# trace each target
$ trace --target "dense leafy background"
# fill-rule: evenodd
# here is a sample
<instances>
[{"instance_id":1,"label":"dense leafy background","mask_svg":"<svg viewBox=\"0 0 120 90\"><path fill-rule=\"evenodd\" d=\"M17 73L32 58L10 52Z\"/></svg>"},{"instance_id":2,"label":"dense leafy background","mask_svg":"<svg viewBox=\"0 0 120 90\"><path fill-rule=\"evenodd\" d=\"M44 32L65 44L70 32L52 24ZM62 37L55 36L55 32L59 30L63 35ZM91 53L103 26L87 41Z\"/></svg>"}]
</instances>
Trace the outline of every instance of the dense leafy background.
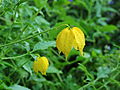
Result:
<instances>
[{"instance_id":1,"label":"dense leafy background","mask_svg":"<svg viewBox=\"0 0 120 90\"><path fill-rule=\"evenodd\" d=\"M120 0L0 0L0 90L44 90L88 90L120 90ZM72 49L72 50L69 56L68 61L66 61L64 55L59 53L56 47L56 43L55 42L57 35L62 29L66 27L65 23L67 24L81 28L85 34L86 40L86 45L84 49L84 56L80 56L79 51ZM49 60L50 66L47 72L47 76L42 76L41 73L35 74L32 65L38 53L42 56L46 56Z\"/></svg>"}]
</instances>

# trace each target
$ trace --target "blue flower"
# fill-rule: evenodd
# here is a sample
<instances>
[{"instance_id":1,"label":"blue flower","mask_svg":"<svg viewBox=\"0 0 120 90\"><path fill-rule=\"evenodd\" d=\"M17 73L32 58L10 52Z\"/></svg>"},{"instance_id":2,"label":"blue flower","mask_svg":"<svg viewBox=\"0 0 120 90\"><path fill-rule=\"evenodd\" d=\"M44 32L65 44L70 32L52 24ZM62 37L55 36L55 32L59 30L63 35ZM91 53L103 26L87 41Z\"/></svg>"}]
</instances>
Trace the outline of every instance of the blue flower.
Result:
<instances>
[{"instance_id":1,"label":"blue flower","mask_svg":"<svg viewBox=\"0 0 120 90\"><path fill-rule=\"evenodd\" d=\"M114 1L110 1L110 2L107 3L111 5L114 4Z\"/></svg>"},{"instance_id":2,"label":"blue flower","mask_svg":"<svg viewBox=\"0 0 120 90\"><path fill-rule=\"evenodd\" d=\"M69 0L71 2L74 0Z\"/></svg>"}]
</instances>

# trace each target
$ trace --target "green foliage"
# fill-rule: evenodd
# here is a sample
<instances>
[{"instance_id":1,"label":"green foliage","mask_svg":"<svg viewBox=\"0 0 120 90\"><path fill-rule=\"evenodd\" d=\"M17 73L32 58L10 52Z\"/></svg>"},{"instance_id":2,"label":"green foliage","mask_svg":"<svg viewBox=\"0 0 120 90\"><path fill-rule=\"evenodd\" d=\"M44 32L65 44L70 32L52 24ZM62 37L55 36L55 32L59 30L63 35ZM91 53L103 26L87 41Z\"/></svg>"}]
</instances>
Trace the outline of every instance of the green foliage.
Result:
<instances>
[{"instance_id":1,"label":"green foliage","mask_svg":"<svg viewBox=\"0 0 120 90\"><path fill-rule=\"evenodd\" d=\"M120 4L119 0L0 0L0 90L49 90L47 89L54 90L120 90L120 30L120 12L119 8ZM86 40L86 45L84 49L84 56L80 56L79 51L72 49L70 53L67 62L63 54L58 52L55 41L57 36L60 31L68 25L75 26L80 28L85 34ZM33 70L33 62L36 58L37 54L47 57L49 61L50 65L47 71L47 76L42 76L41 73L36 74Z\"/></svg>"},{"instance_id":2,"label":"green foliage","mask_svg":"<svg viewBox=\"0 0 120 90\"><path fill-rule=\"evenodd\" d=\"M29 89L19 85L13 85L15 86L11 86L10 89L14 90L18 89L16 90L31 90Z\"/></svg>"},{"instance_id":3,"label":"green foliage","mask_svg":"<svg viewBox=\"0 0 120 90\"><path fill-rule=\"evenodd\" d=\"M54 46L55 47L56 46L56 42L54 41L50 41L46 42L44 41L40 41L42 42L38 42L37 45L36 43L33 50L35 51L38 50L44 50L49 48L47 47L51 47Z\"/></svg>"}]
</instances>

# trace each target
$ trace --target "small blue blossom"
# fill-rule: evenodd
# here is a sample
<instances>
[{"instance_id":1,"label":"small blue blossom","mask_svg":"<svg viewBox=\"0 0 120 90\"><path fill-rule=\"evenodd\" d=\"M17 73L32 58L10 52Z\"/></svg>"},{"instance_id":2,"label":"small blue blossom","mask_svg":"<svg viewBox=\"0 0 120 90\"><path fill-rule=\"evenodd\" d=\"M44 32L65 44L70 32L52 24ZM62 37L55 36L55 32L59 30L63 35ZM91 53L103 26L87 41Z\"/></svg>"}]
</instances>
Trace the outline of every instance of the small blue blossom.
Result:
<instances>
[{"instance_id":1,"label":"small blue blossom","mask_svg":"<svg viewBox=\"0 0 120 90\"><path fill-rule=\"evenodd\" d=\"M68 0L71 2L73 2L73 0Z\"/></svg>"},{"instance_id":2,"label":"small blue blossom","mask_svg":"<svg viewBox=\"0 0 120 90\"><path fill-rule=\"evenodd\" d=\"M110 2L107 3L111 5L114 4L114 1L110 1Z\"/></svg>"}]
</instances>

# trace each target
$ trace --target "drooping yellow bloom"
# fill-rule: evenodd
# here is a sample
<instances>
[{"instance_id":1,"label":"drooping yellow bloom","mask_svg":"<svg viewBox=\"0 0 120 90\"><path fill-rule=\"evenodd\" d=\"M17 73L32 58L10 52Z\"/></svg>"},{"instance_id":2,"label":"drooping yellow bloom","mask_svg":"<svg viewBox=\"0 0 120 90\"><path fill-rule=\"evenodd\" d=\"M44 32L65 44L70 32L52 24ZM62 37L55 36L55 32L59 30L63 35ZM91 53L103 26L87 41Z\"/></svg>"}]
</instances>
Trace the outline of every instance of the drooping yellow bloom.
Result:
<instances>
[{"instance_id":1,"label":"drooping yellow bloom","mask_svg":"<svg viewBox=\"0 0 120 90\"><path fill-rule=\"evenodd\" d=\"M44 57L37 57L37 60L35 60L33 66L33 70L37 73L39 71L43 74L41 75L46 75L46 72L48 68L49 64L48 59L47 58L43 56Z\"/></svg>"},{"instance_id":2,"label":"drooping yellow bloom","mask_svg":"<svg viewBox=\"0 0 120 90\"><path fill-rule=\"evenodd\" d=\"M58 35L57 37L56 44L57 47L60 52L64 52L62 53L65 54L66 58L68 56L72 48L76 48L75 49L80 51L81 55L83 55L83 49L85 45L85 39L84 34L80 29L76 27L70 28L66 27L68 28L63 29Z\"/></svg>"}]
</instances>

